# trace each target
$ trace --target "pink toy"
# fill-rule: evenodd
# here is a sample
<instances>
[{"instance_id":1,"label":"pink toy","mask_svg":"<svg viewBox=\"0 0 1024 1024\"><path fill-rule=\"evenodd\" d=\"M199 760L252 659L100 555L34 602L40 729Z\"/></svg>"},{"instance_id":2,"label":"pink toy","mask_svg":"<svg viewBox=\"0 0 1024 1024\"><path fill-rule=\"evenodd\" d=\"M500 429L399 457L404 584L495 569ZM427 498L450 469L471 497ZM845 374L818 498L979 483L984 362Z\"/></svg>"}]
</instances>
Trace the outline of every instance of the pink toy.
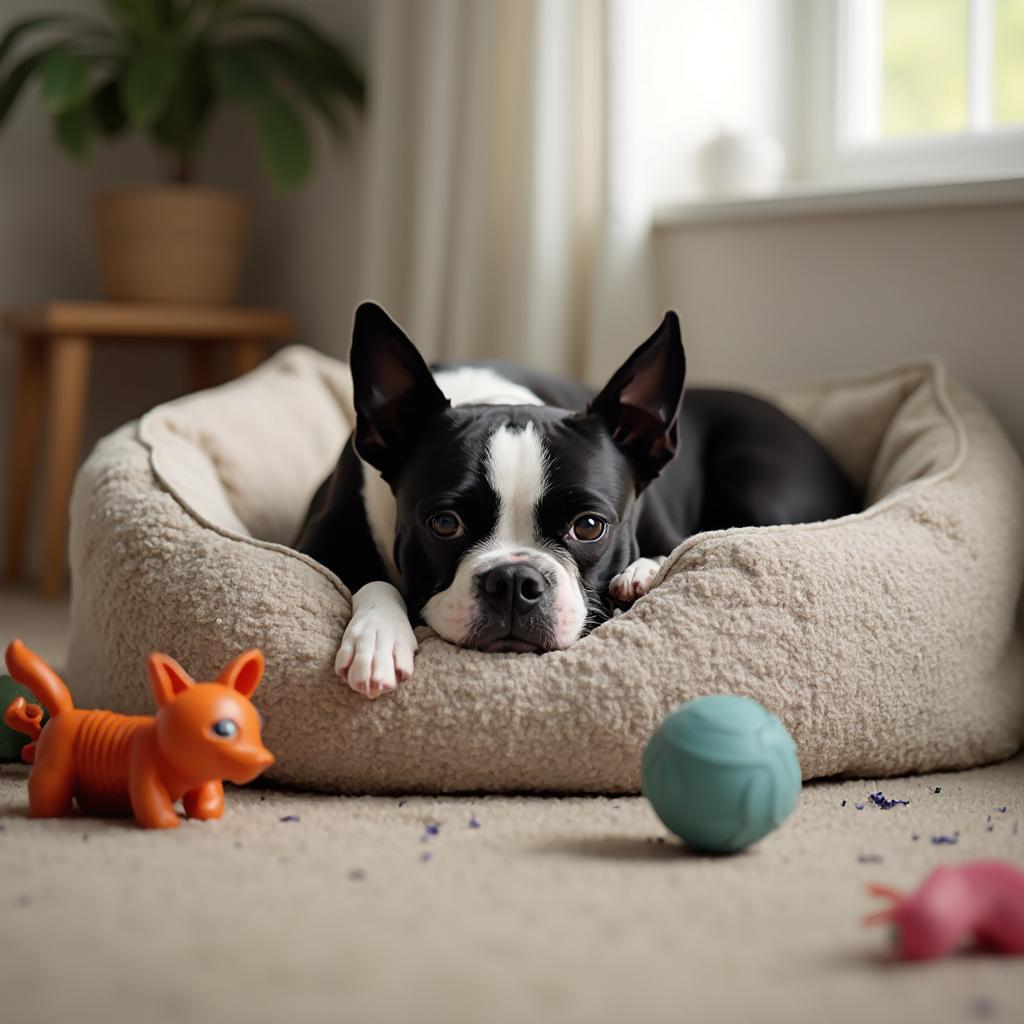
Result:
<instances>
[{"instance_id":1,"label":"pink toy","mask_svg":"<svg viewBox=\"0 0 1024 1024\"><path fill-rule=\"evenodd\" d=\"M1008 863L996 861L979 861L955 867L940 867L933 871L914 894L906 896L886 886L872 885L868 887L870 893L892 900L893 906L866 917L865 924L892 922L898 931L897 955L902 959L930 959L942 957L956 950L966 936L973 936L977 944L1010 955L1024 955L1024 872Z\"/></svg>"}]
</instances>

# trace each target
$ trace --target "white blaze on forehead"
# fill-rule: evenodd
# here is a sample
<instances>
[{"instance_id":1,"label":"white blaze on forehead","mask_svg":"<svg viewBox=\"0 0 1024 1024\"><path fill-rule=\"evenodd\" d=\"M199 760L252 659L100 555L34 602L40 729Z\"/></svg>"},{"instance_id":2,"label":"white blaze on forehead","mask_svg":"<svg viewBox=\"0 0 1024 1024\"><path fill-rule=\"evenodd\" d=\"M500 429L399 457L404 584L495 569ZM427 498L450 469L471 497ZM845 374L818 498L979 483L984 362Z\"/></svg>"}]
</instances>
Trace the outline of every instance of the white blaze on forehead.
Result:
<instances>
[{"instance_id":1,"label":"white blaze on forehead","mask_svg":"<svg viewBox=\"0 0 1024 1024\"><path fill-rule=\"evenodd\" d=\"M487 460L487 478L498 500L498 518L489 541L496 544L533 546L541 543L541 538L537 518L537 510L547 485L547 455L540 437L532 423L528 423L521 429L501 427L490 436Z\"/></svg>"}]
</instances>

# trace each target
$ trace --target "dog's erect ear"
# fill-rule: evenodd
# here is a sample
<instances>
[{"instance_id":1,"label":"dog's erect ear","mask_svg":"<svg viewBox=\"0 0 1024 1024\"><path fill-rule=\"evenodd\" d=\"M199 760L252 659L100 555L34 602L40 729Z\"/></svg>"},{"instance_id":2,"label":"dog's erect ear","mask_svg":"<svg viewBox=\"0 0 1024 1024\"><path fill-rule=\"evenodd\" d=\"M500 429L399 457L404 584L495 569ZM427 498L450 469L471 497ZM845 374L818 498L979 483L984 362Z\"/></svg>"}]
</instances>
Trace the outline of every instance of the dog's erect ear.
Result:
<instances>
[{"instance_id":1,"label":"dog's erect ear","mask_svg":"<svg viewBox=\"0 0 1024 1024\"><path fill-rule=\"evenodd\" d=\"M649 484L675 455L677 446L677 424L685 377L685 358L678 318L674 312L668 312L659 327L626 361L587 408L588 414L597 415L605 422L616 444L631 462L637 475L638 490Z\"/></svg>"},{"instance_id":2,"label":"dog's erect ear","mask_svg":"<svg viewBox=\"0 0 1024 1024\"><path fill-rule=\"evenodd\" d=\"M174 659L164 654L154 653L149 656L147 661L152 691L158 706L163 707L173 702L176 697L194 685L193 679Z\"/></svg>"},{"instance_id":3,"label":"dog's erect ear","mask_svg":"<svg viewBox=\"0 0 1024 1024\"><path fill-rule=\"evenodd\" d=\"M429 420L451 404L438 387L425 361L410 340L380 307L372 303L364 303L356 310L350 359L354 385L354 400L357 416L355 447L361 457L380 471L385 480L391 483Z\"/></svg>"}]
</instances>

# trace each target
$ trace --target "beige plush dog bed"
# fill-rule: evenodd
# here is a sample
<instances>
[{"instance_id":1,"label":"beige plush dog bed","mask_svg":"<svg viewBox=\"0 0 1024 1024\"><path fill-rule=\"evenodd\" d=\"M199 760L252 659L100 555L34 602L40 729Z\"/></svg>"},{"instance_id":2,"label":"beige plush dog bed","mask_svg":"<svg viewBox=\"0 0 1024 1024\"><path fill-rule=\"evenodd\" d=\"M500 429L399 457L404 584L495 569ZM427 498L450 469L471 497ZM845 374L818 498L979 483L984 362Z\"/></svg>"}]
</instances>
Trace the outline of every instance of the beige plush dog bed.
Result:
<instances>
[{"instance_id":1,"label":"beige plush dog bed","mask_svg":"<svg viewBox=\"0 0 1024 1024\"><path fill-rule=\"evenodd\" d=\"M279 760L270 777L289 783L344 792L485 790L628 791L638 788L641 747L668 709L701 693L749 694L781 716L798 744L804 778L844 773L879 775L969 766L1011 755L1024 737L1024 655L1016 612L1024 571L1024 477L1019 459L987 411L933 363L772 396L821 438L867 495L871 506L856 516L822 524L728 531L691 537L670 556L652 593L566 651L535 655L495 655L457 649L423 631L413 679L372 703L336 680L331 665L351 610L344 582L290 548L313 491L333 465L352 423L350 382L344 365L293 347L238 382L162 406L100 442L79 475L72 505L73 631L68 670L78 703L138 712L151 707L142 659L154 648L175 655L196 677L212 676L228 657L251 645L263 648L269 668L257 698L266 719L265 739Z\"/></svg>"}]
</instances>

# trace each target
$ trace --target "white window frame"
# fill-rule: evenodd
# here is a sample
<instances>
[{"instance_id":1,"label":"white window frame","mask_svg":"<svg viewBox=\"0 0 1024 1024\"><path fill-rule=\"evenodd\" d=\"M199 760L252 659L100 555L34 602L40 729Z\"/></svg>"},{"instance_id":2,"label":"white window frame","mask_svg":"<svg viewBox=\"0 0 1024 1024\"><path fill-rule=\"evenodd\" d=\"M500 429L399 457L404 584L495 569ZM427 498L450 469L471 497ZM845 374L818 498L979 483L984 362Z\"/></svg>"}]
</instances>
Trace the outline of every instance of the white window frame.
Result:
<instances>
[{"instance_id":1,"label":"white window frame","mask_svg":"<svg viewBox=\"0 0 1024 1024\"><path fill-rule=\"evenodd\" d=\"M972 53L969 65L968 130L958 134L900 139L880 139L878 128L881 106L879 92L855 88L853 67L859 61L880 59L881 53L870 42L873 32L881 32L881 0L805 0L800 12L804 62L812 88L810 97L795 97L798 110L801 102L808 120L803 135L803 173L822 182L859 184L902 184L980 178L996 174L1024 173L1024 126L991 126L986 115L990 107L992 0L970 0ZM880 90L882 77L880 73L869 78Z\"/></svg>"}]
</instances>

